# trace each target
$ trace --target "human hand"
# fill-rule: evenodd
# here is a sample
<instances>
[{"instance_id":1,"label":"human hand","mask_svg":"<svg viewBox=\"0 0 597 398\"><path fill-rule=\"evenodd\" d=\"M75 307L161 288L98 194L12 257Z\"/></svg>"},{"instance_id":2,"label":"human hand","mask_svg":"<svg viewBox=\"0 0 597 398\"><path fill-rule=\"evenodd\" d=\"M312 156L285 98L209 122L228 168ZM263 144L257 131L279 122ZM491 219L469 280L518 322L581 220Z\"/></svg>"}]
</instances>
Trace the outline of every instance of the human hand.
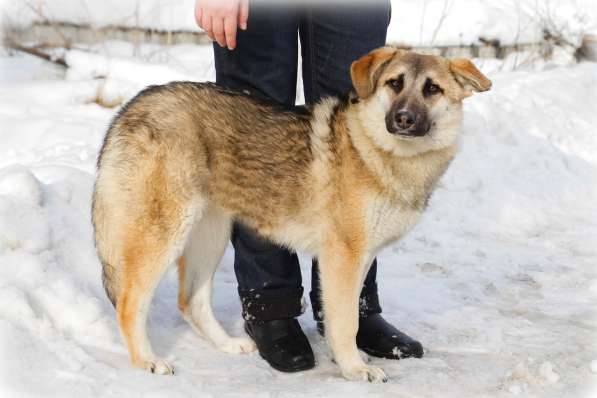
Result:
<instances>
[{"instance_id":1,"label":"human hand","mask_svg":"<svg viewBox=\"0 0 597 398\"><path fill-rule=\"evenodd\" d=\"M223 47L227 46L229 50L233 50L236 46L236 39L237 27L243 30L247 30L247 22L249 9L248 4L248 0L196 0L195 9L195 18L197 23L208 35L213 40Z\"/></svg>"}]
</instances>

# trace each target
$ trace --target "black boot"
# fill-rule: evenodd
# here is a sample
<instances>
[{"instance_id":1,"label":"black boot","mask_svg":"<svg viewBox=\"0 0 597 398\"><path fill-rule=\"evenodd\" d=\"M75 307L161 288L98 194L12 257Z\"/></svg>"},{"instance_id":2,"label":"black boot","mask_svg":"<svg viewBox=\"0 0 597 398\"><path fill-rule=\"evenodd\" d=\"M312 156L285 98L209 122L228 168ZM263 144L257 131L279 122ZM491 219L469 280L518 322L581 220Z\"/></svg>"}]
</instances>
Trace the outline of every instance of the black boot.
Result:
<instances>
[{"instance_id":1,"label":"black boot","mask_svg":"<svg viewBox=\"0 0 597 398\"><path fill-rule=\"evenodd\" d=\"M364 285L359 298L359 327L356 339L358 348L373 356L391 359L397 359L409 357L421 358L423 354L422 344L408 336L386 321L380 314L382 310L380 304L377 290L376 277L377 262L374 260L365 279ZM317 322L317 328L320 334L324 336L323 310L320 295L320 282L317 262L313 260L312 277L312 290L310 294L314 318Z\"/></svg>"},{"instance_id":2,"label":"black boot","mask_svg":"<svg viewBox=\"0 0 597 398\"><path fill-rule=\"evenodd\" d=\"M245 329L247 333L255 342L260 355L275 369L284 372L294 372L301 371L313 368L315 364L313 352L308 340L302 330L298 321L292 317L285 319L264 321L245 321Z\"/></svg>"},{"instance_id":3,"label":"black boot","mask_svg":"<svg viewBox=\"0 0 597 398\"><path fill-rule=\"evenodd\" d=\"M389 359L397 359L410 357L421 358L423 355L423 348L421 343L402 332L384 319L381 314L377 313L364 317L359 317L359 327L356 339L358 348L372 356ZM318 320L317 325L318 332L323 336L325 331L323 322Z\"/></svg>"},{"instance_id":4,"label":"black boot","mask_svg":"<svg viewBox=\"0 0 597 398\"><path fill-rule=\"evenodd\" d=\"M423 348L420 342L413 339L399 330L387 321L379 313L364 317L359 318L359 329L357 335L357 346L368 354L377 357L392 359L397 359L410 357L421 358L423 355Z\"/></svg>"}]
</instances>

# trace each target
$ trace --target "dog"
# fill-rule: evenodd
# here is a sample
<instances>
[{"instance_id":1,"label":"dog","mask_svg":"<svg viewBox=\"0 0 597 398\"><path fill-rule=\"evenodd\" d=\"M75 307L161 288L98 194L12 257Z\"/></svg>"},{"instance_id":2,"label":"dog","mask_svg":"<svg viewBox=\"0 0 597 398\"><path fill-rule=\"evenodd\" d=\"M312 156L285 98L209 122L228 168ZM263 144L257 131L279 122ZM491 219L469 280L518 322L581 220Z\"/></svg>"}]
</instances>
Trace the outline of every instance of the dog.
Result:
<instances>
[{"instance_id":1,"label":"dog","mask_svg":"<svg viewBox=\"0 0 597 398\"><path fill-rule=\"evenodd\" d=\"M147 312L157 284L169 265L177 263L179 275L178 307L190 325L222 352L243 353L256 349L250 338L230 337L215 318L211 305L213 275L228 242L233 221L240 221L266 237L293 250L309 252L319 259L326 338L343 376L349 380L387 381L383 369L366 364L357 351L358 297L368 268L377 252L402 237L419 219L436 184L457 152L462 115L462 101L473 93L489 90L492 83L467 59L446 59L383 46L374 50L352 63L350 73L354 88L346 98L328 98L308 109L287 109L243 93L221 88L211 83L177 82L146 88L123 107L111 123L100 153L92 207L95 243L103 271L103 281L108 297L116 308L118 324L133 365L160 374L173 374L172 366L154 354L146 332Z\"/></svg>"}]
</instances>

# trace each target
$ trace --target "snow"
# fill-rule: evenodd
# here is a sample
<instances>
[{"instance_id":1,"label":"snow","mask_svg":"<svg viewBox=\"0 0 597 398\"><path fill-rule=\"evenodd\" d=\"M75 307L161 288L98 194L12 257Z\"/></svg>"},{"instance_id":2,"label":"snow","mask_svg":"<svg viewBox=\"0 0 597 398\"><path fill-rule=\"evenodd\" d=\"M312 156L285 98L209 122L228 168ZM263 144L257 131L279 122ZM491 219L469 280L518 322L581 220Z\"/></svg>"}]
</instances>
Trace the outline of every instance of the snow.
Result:
<instances>
[{"instance_id":1,"label":"snow","mask_svg":"<svg viewBox=\"0 0 597 398\"><path fill-rule=\"evenodd\" d=\"M155 349L177 368L174 377L159 377L132 368L117 329L114 312L101 286L100 267L93 248L90 207L96 156L108 123L116 111L99 104L126 100L145 85L177 79L214 80L210 46L142 46L134 59L129 44L110 42L92 49L98 53L67 52L68 72L25 55L0 56L0 354L0 397L58 396L71 397L299 396L494 397L586 397L597 392L596 357L597 235L597 63L572 64L565 60L533 62L516 68L513 60L475 60L494 82L493 90L466 100L461 151L442 180L420 224L405 239L379 254L378 280L384 316L405 331L421 340L426 350L424 358L395 361L372 358L372 363L384 368L391 381L380 385L343 381L314 325L309 309L300 319L312 344L318 364L314 370L288 375L271 370L258 354L232 356L217 351L193 332L176 310L177 278L172 268L158 290L150 311L149 330ZM232 335L243 335L230 247L217 274L215 285L215 312ZM304 286L310 285L308 258L302 254Z\"/></svg>"},{"instance_id":2,"label":"snow","mask_svg":"<svg viewBox=\"0 0 597 398\"><path fill-rule=\"evenodd\" d=\"M553 366L552 363L547 361L542 364L539 369L540 374L547 382L552 383L556 383L559 379L559 375L553 370Z\"/></svg>"},{"instance_id":3,"label":"snow","mask_svg":"<svg viewBox=\"0 0 597 398\"><path fill-rule=\"evenodd\" d=\"M388 41L414 46L439 45L463 45L478 44L480 38L499 40L502 44L533 43L541 40L546 29L572 43L579 44L584 33L597 32L597 2L591 0L392 0L392 18L388 33ZM0 0L10 23L24 25L34 21L56 21L101 27L113 25L131 27L138 27L177 31L198 31L193 12L195 0L105 0L101 1L83 0L28 0L20 1Z\"/></svg>"}]
</instances>

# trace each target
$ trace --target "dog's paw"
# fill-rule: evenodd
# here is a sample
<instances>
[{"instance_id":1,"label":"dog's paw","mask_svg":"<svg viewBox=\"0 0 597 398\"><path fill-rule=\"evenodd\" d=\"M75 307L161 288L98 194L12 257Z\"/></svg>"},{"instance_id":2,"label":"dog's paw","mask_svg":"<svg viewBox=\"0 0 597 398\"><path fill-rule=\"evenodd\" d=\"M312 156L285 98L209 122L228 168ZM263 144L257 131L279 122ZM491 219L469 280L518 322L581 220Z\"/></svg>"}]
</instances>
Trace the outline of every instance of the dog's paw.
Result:
<instances>
[{"instance_id":1,"label":"dog's paw","mask_svg":"<svg viewBox=\"0 0 597 398\"><path fill-rule=\"evenodd\" d=\"M174 371L173 367L167 362L161 359L154 359L150 360L142 361L141 366L142 368L152 373L162 375L173 375Z\"/></svg>"},{"instance_id":2,"label":"dog's paw","mask_svg":"<svg viewBox=\"0 0 597 398\"><path fill-rule=\"evenodd\" d=\"M381 382L385 383L389 380L382 369L378 367L369 365L363 365L351 368L347 370L342 371L344 377L349 380L364 381L368 381L373 383L377 383Z\"/></svg>"},{"instance_id":3,"label":"dog's paw","mask_svg":"<svg viewBox=\"0 0 597 398\"><path fill-rule=\"evenodd\" d=\"M252 339L244 337L231 337L222 344L218 345L218 349L226 353L233 354L241 354L250 353L256 350L256 346Z\"/></svg>"}]
</instances>

